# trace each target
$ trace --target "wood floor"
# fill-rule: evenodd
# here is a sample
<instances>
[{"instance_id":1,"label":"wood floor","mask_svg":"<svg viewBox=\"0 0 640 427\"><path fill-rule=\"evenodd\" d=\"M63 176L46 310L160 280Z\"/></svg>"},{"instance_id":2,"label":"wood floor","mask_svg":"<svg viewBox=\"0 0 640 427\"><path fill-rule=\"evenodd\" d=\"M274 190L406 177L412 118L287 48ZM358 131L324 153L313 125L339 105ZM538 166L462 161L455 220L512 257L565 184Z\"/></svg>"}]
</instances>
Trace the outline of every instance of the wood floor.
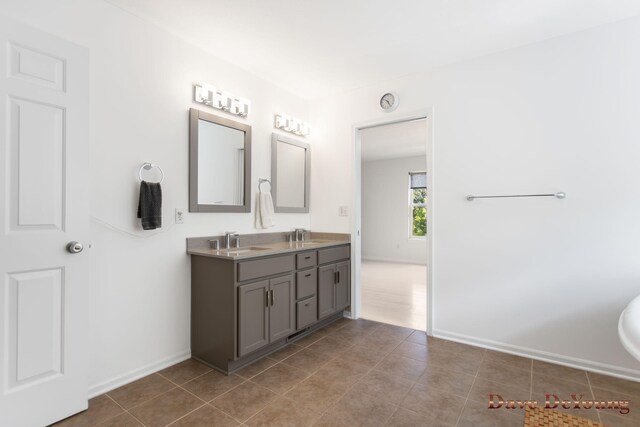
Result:
<instances>
[{"instance_id":1,"label":"wood floor","mask_svg":"<svg viewBox=\"0 0 640 427\"><path fill-rule=\"evenodd\" d=\"M427 272L426 265L405 264L399 263L370 261L362 260L362 317L380 322L401 326L422 331L426 330L426 276Z\"/></svg>"}]
</instances>

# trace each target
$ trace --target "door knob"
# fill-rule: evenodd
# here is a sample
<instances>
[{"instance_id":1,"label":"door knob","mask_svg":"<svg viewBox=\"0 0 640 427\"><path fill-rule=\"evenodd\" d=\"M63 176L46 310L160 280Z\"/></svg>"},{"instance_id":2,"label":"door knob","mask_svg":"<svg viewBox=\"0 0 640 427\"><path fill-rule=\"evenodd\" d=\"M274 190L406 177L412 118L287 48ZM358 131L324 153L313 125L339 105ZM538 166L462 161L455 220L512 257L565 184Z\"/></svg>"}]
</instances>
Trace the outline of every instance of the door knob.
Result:
<instances>
[{"instance_id":1,"label":"door knob","mask_svg":"<svg viewBox=\"0 0 640 427\"><path fill-rule=\"evenodd\" d=\"M76 254L82 252L83 248L83 246L80 242L74 241L72 241L68 243L66 247L67 251L73 254Z\"/></svg>"}]
</instances>

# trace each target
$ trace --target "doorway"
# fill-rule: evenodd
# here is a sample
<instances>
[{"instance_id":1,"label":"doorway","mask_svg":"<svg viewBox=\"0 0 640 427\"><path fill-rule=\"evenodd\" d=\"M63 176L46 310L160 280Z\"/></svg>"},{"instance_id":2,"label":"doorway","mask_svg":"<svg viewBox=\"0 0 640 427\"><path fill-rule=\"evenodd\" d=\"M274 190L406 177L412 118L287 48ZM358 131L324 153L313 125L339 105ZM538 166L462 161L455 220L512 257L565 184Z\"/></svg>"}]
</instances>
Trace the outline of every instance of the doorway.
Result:
<instances>
[{"instance_id":1,"label":"doorway","mask_svg":"<svg viewBox=\"0 0 640 427\"><path fill-rule=\"evenodd\" d=\"M432 200L432 164L431 123L429 114L421 113L391 121L363 124L354 127L355 206L352 238L354 249L354 276L352 316L369 319L425 331L430 334L433 314L431 292L432 276L433 207Z\"/></svg>"}]
</instances>

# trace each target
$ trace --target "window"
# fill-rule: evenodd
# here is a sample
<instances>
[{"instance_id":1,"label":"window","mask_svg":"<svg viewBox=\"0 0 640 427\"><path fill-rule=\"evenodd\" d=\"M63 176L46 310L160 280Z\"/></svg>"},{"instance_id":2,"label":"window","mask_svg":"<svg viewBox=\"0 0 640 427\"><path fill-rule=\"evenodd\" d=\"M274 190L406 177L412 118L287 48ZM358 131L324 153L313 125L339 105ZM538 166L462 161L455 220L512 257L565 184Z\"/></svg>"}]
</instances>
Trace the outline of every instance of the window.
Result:
<instances>
[{"instance_id":1,"label":"window","mask_svg":"<svg viewBox=\"0 0 640 427\"><path fill-rule=\"evenodd\" d=\"M409 203L410 225L410 238L425 238L427 233L426 208L427 191L426 186L426 172L418 172L414 173L410 173Z\"/></svg>"}]
</instances>

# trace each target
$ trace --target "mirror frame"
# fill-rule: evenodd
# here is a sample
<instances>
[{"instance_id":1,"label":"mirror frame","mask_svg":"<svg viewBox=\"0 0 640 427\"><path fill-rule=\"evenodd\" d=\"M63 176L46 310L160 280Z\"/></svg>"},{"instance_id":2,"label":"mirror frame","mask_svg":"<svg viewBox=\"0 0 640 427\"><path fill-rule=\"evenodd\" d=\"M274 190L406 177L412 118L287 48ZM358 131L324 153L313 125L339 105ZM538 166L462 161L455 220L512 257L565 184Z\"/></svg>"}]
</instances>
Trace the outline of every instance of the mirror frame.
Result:
<instances>
[{"instance_id":1,"label":"mirror frame","mask_svg":"<svg viewBox=\"0 0 640 427\"><path fill-rule=\"evenodd\" d=\"M252 137L250 125L245 124L204 112L190 107L189 144L189 212L251 212L251 143ZM198 204L198 140L199 120L203 120L223 126L235 129L244 132L244 205L224 205Z\"/></svg>"},{"instance_id":2,"label":"mirror frame","mask_svg":"<svg viewBox=\"0 0 640 427\"><path fill-rule=\"evenodd\" d=\"M271 165L271 192L273 197L274 207L274 212L279 213L309 213L310 178L310 166L311 168L310 155L311 148L310 144L292 139L276 133L272 133ZM304 207L284 207L278 205L277 192L277 170L278 166L277 151L277 143L284 143L293 145L305 149L305 184Z\"/></svg>"}]
</instances>

